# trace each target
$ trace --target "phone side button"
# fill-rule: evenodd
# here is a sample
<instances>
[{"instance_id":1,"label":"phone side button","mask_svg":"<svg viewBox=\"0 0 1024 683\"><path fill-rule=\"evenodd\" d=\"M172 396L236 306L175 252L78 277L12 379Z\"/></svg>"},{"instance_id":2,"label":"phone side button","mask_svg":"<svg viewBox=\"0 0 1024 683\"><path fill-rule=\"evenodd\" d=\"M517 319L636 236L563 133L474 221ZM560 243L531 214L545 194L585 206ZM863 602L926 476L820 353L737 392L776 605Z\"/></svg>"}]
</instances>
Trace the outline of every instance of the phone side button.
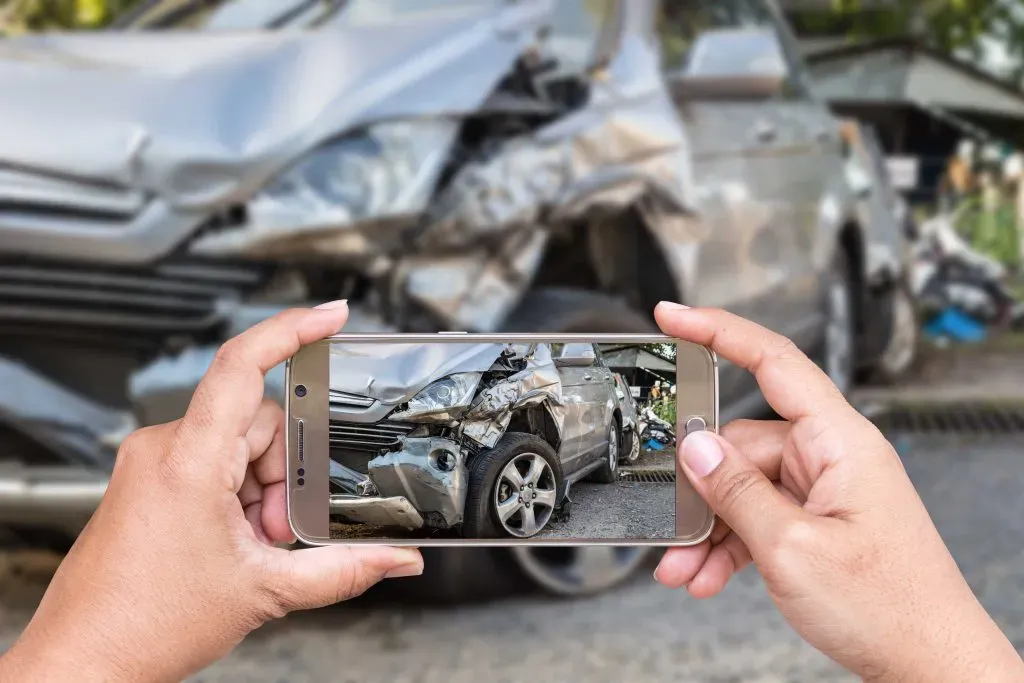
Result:
<instances>
[{"instance_id":1,"label":"phone side button","mask_svg":"<svg viewBox=\"0 0 1024 683\"><path fill-rule=\"evenodd\" d=\"M695 432L701 431L705 431L707 427L706 421L700 417L690 417L685 424L685 434L688 435Z\"/></svg>"}]
</instances>

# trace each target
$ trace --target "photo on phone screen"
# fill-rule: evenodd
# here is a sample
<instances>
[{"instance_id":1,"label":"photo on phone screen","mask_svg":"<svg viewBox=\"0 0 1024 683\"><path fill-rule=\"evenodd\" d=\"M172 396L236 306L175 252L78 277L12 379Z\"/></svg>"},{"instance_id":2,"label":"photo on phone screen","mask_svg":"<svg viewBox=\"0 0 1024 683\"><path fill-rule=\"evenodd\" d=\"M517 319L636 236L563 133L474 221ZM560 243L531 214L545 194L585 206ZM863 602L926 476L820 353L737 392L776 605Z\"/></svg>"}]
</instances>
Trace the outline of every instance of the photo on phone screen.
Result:
<instances>
[{"instance_id":1,"label":"photo on phone screen","mask_svg":"<svg viewBox=\"0 0 1024 683\"><path fill-rule=\"evenodd\" d=\"M490 539L552 541L593 540L672 540L680 537L678 490L693 499L688 483L679 481L676 461L677 425L695 416L702 425L715 420L714 368L703 348L669 342L643 343L450 341L429 343L332 341L328 346L326 398L329 404L327 434L329 539L334 542L361 540ZM680 387L679 348L699 349L691 355L700 366L699 376L689 375ZM707 525L707 512L699 502L684 501L683 509L694 511L682 526ZM697 385L699 396L680 397L680 390L692 393Z\"/></svg>"}]
</instances>

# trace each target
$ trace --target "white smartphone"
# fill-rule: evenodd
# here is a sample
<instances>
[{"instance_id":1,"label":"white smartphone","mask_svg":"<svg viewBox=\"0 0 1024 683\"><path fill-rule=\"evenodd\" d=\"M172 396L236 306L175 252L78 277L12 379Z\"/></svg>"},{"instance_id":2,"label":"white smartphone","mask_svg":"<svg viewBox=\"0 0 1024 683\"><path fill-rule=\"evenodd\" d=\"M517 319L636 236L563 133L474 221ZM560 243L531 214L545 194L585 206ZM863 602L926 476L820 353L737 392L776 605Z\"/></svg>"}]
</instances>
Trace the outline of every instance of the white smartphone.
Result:
<instances>
[{"instance_id":1,"label":"white smartphone","mask_svg":"<svg viewBox=\"0 0 1024 683\"><path fill-rule=\"evenodd\" d=\"M715 355L704 347L657 335L481 335L453 333L432 335L340 335L302 349L289 361L287 376L287 487L290 524L298 539L308 544L361 543L418 546L545 544L692 545L704 541L712 531L714 515L677 466L676 443L687 430L718 430L718 373Z\"/></svg>"}]
</instances>

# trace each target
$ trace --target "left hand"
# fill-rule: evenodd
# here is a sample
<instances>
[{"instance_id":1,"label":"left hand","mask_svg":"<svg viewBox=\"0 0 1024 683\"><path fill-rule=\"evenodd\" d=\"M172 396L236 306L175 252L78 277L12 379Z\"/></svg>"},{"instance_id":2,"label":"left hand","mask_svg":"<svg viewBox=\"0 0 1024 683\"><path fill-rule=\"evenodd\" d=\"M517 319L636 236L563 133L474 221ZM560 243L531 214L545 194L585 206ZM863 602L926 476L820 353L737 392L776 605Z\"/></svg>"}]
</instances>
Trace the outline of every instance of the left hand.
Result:
<instances>
[{"instance_id":1,"label":"left hand","mask_svg":"<svg viewBox=\"0 0 1024 683\"><path fill-rule=\"evenodd\" d=\"M324 606L359 595L380 579L421 574L423 562L417 550L370 546L336 546L289 551L273 544L294 542L286 511L284 411L276 404L262 399L264 375L304 346L340 331L349 311L343 301L310 310L290 310L265 321L224 344L196 392L183 420L144 429L132 434L119 449L107 492L96 512L58 570L30 624L15 646L0 661L0 680L153 681L180 680L224 656L254 628L294 610Z\"/></svg>"}]
</instances>

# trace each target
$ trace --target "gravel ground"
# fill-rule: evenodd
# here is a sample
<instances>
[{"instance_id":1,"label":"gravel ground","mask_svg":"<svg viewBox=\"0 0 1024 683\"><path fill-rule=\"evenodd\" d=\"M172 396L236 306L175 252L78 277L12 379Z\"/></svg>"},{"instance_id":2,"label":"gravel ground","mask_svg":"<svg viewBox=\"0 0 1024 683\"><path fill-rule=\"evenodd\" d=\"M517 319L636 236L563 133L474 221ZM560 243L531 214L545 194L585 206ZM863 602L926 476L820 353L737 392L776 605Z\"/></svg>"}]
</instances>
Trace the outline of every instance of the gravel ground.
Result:
<instances>
[{"instance_id":1,"label":"gravel ground","mask_svg":"<svg viewBox=\"0 0 1024 683\"><path fill-rule=\"evenodd\" d=\"M581 483L573 486L570 493L572 500L572 512L567 521L554 521L542 535L548 538L595 539L670 538L675 535L675 517L674 512L675 484L639 483L620 481L612 484Z\"/></svg>"},{"instance_id":2,"label":"gravel ground","mask_svg":"<svg viewBox=\"0 0 1024 683\"><path fill-rule=\"evenodd\" d=\"M213 683L260 681L392 681L399 683L553 680L621 681L625 680L781 683L855 680L801 642L777 615L756 574L748 570L717 600L698 602L659 587L645 574L628 586L593 599L568 602L529 596L447 610L387 605L371 600L295 616L261 629L229 657L193 680ZM943 535L979 597L1023 652L1024 648L1024 503L1024 454L1014 441L972 441L905 439L895 440ZM52 556L23 554L18 560L0 555L0 649L10 644L27 619L53 566Z\"/></svg>"}]
</instances>

